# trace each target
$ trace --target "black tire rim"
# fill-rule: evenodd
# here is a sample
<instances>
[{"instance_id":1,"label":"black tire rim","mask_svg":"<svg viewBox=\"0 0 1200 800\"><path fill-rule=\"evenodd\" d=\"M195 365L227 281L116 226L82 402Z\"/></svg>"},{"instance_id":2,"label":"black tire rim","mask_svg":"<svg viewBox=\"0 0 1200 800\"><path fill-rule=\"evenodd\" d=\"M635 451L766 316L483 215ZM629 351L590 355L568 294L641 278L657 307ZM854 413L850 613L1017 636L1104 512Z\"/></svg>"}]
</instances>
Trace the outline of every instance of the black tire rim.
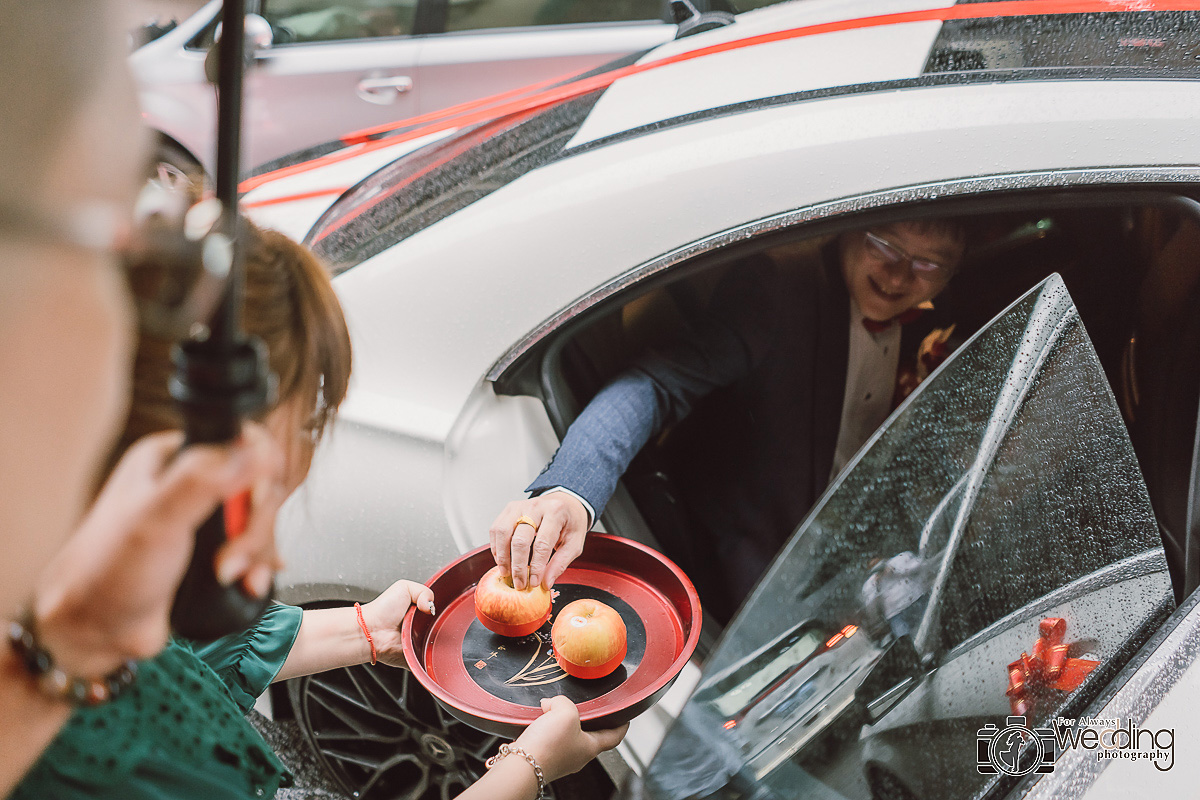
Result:
<instances>
[{"instance_id":1,"label":"black tire rim","mask_svg":"<svg viewBox=\"0 0 1200 800\"><path fill-rule=\"evenodd\" d=\"M476 781L485 770L484 761L497 751L501 737L475 730L447 714L407 670L378 665L337 669L293 681L288 691L301 729L325 768L349 795L364 800L450 800Z\"/></svg>"}]
</instances>

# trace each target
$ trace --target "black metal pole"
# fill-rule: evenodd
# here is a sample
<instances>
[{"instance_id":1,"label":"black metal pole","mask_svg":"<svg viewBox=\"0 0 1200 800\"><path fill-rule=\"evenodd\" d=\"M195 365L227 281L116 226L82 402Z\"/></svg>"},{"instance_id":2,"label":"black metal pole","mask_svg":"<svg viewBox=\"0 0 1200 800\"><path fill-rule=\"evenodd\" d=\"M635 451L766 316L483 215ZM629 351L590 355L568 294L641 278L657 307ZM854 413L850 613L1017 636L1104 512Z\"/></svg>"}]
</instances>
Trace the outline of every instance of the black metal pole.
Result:
<instances>
[{"instance_id":1,"label":"black metal pole","mask_svg":"<svg viewBox=\"0 0 1200 800\"><path fill-rule=\"evenodd\" d=\"M241 135L245 62L245 0L227 0L223 3L221 39L218 43L218 104L215 183L216 194L224 213L221 228L233 245L233 261L225 301L217 310L210 325L210 336L232 342L240 334L237 313L242 307L243 273L241 259L242 247L237 234L238 204L238 185L240 178Z\"/></svg>"},{"instance_id":2,"label":"black metal pole","mask_svg":"<svg viewBox=\"0 0 1200 800\"><path fill-rule=\"evenodd\" d=\"M262 345L246 336L240 326L243 298L242 248L237 202L240 171L240 141L244 63L245 0L225 0L222 15L222 30L218 48L218 126L216 172L216 191L223 213L216 235L227 237L231 261L226 293L203 334L181 343L175 350L176 372L169 386L183 413L186 445L227 443L239 435L243 418L266 404L271 384ZM225 542L242 531L228 529L224 507L220 507L198 532L192 559L176 597L170 621L177 634L203 642L250 627L268 605L270 597L252 597L238 585L222 587L215 578L215 556ZM229 500L238 505L250 502L245 496Z\"/></svg>"},{"instance_id":3,"label":"black metal pole","mask_svg":"<svg viewBox=\"0 0 1200 800\"><path fill-rule=\"evenodd\" d=\"M239 184L242 101L245 49L245 0L226 0L223 5L221 38L217 45L219 49L217 145L216 172L216 195L226 209L236 208Z\"/></svg>"}]
</instances>

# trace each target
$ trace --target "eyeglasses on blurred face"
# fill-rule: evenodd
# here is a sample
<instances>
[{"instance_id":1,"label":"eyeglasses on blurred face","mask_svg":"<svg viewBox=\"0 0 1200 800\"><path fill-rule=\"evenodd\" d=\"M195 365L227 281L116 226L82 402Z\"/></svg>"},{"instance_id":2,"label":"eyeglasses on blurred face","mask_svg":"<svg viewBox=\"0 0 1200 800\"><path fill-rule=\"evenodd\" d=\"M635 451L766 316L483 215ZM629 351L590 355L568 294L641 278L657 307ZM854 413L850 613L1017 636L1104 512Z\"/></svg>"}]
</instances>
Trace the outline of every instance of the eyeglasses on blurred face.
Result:
<instances>
[{"instance_id":1,"label":"eyeglasses on blurred face","mask_svg":"<svg viewBox=\"0 0 1200 800\"><path fill-rule=\"evenodd\" d=\"M948 277L953 273L952 268L940 263L917 257L910 254L902 248L874 232L866 231L864 235L866 248L869 254L889 264L908 263L916 276L927 280L931 280Z\"/></svg>"}]
</instances>

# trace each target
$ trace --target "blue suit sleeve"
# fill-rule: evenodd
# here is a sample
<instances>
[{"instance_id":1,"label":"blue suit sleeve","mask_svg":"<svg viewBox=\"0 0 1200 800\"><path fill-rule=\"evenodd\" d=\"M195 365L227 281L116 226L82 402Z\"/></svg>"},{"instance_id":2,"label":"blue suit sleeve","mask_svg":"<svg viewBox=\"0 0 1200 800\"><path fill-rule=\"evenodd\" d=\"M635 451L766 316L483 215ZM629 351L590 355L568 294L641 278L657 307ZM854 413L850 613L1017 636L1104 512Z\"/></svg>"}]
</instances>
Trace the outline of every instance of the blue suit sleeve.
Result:
<instances>
[{"instance_id":1,"label":"blue suit sleeve","mask_svg":"<svg viewBox=\"0 0 1200 800\"><path fill-rule=\"evenodd\" d=\"M535 494L560 485L584 497L600 515L615 490L617 482L644 444L666 427L687 417L695 403L712 391L746 376L762 360L773 339L775 310L778 297L769 261L761 259L736 265L733 273L720 284L713 305L692 336L665 349L645 355L601 390L570 427L554 459L526 490Z\"/></svg>"}]
</instances>

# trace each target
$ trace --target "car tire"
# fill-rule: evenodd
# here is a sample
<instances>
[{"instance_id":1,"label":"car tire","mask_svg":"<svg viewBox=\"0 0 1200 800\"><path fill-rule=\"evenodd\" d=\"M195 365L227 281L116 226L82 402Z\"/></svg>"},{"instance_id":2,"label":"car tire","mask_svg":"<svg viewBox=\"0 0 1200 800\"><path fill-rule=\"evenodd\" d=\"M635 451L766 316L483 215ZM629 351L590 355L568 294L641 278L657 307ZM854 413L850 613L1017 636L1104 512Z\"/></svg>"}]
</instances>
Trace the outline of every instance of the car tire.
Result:
<instances>
[{"instance_id":1,"label":"car tire","mask_svg":"<svg viewBox=\"0 0 1200 800\"><path fill-rule=\"evenodd\" d=\"M350 796L362 800L450 800L476 781L485 771L484 761L496 752L504 738L479 731L455 719L441 707L408 670L379 665L364 665L333 670L289 681L288 697L300 729L328 775ZM548 786L547 796L587 800L609 798L613 785L601 766L593 761L579 775L569 776Z\"/></svg>"}]
</instances>

